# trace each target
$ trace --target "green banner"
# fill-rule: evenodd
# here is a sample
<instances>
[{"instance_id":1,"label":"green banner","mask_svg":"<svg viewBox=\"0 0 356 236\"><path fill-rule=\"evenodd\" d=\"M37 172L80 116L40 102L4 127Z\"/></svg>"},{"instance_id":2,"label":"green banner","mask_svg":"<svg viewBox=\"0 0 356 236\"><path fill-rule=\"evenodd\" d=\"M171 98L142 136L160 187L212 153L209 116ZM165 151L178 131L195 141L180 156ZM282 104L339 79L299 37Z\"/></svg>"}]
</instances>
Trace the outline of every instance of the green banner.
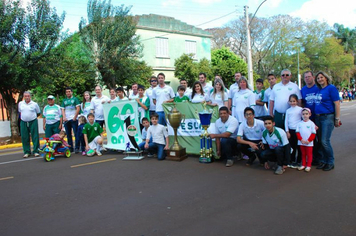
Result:
<instances>
[{"instance_id":1,"label":"green banner","mask_svg":"<svg viewBox=\"0 0 356 236\"><path fill-rule=\"evenodd\" d=\"M218 110L218 106L211 106L200 103L180 102L182 103L164 103L163 108L166 115L169 135L170 145L174 143L174 133L173 129L169 124L168 115L175 105L177 110L185 116L177 130L178 141L180 145L186 148L186 152L190 154L200 154L200 134L202 133L203 129L201 125L198 113L204 111L210 111L213 113L210 126L208 129L208 133L215 133L215 122L219 117ZM214 150L215 153L215 144L213 144Z\"/></svg>"},{"instance_id":2,"label":"green banner","mask_svg":"<svg viewBox=\"0 0 356 236\"><path fill-rule=\"evenodd\" d=\"M120 101L108 103L103 104L105 122L106 126L107 139L107 143L106 147L110 149L124 150L128 147L136 149L138 144L142 141L141 136L141 132L139 123L138 108L137 102L134 100L130 101L126 100L124 101Z\"/></svg>"}]
</instances>

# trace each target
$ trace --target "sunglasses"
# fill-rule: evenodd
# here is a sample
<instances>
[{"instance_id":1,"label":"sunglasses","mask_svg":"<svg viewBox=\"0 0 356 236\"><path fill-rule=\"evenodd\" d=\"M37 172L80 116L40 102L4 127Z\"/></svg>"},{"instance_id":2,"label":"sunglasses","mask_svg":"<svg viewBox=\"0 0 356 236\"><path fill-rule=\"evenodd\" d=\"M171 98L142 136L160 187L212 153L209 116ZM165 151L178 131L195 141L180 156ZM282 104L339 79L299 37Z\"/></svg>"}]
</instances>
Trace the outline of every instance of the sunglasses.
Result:
<instances>
[{"instance_id":1,"label":"sunglasses","mask_svg":"<svg viewBox=\"0 0 356 236\"><path fill-rule=\"evenodd\" d=\"M151 80L151 82L157 82L157 80Z\"/></svg>"},{"instance_id":2,"label":"sunglasses","mask_svg":"<svg viewBox=\"0 0 356 236\"><path fill-rule=\"evenodd\" d=\"M283 74L280 76L285 77L290 76L290 74Z\"/></svg>"}]
</instances>

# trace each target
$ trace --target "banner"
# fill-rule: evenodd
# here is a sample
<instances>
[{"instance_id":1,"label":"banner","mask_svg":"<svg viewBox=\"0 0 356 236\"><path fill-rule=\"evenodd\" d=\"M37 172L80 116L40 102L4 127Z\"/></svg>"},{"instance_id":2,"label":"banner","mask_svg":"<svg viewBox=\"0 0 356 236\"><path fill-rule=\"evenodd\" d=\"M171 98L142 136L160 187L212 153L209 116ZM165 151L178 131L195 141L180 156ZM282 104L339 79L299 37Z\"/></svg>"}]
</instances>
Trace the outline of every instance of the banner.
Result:
<instances>
[{"instance_id":1,"label":"banner","mask_svg":"<svg viewBox=\"0 0 356 236\"><path fill-rule=\"evenodd\" d=\"M104 115L106 127L107 139L107 145L104 146L110 149L125 150L129 146L130 148L139 149L138 144L142 142L141 135L138 112L138 103L134 100L127 100L123 101L120 101L108 103L103 104Z\"/></svg>"},{"instance_id":2,"label":"banner","mask_svg":"<svg viewBox=\"0 0 356 236\"><path fill-rule=\"evenodd\" d=\"M215 121L219 118L218 107L216 106L211 106L207 105L205 106L201 103L180 102L182 103L164 103L163 108L166 115L167 120L170 145L172 145L174 141L174 132L173 128L169 124L168 115L175 105L180 113L185 116L185 120L182 120L180 125L177 131L178 141L181 146L186 148L186 152L190 154L200 154L200 135L204 130L201 125L198 113L202 111L207 110L213 112L211 123L208 129L208 133L215 133ZM215 153L215 145L213 145L214 151Z\"/></svg>"}]
</instances>

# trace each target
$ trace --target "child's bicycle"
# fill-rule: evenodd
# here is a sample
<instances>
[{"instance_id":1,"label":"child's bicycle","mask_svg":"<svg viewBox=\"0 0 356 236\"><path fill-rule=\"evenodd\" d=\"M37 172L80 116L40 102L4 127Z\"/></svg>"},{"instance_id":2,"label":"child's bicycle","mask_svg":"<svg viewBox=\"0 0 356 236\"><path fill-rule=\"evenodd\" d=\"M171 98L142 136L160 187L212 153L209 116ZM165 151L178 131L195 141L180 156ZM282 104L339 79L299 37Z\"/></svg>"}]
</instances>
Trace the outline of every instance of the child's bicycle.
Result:
<instances>
[{"instance_id":1,"label":"child's bicycle","mask_svg":"<svg viewBox=\"0 0 356 236\"><path fill-rule=\"evenodd\" d=\"M41 155L44 159L47 162L51 161L55 159L55 156L63 155L68 158L71 156L71 152L69 148L63 145L61 141L57 141L49 139L50 138L45 138L46 142L43 148L39 150L41 154Z\"/></svg>"}]
</instances>

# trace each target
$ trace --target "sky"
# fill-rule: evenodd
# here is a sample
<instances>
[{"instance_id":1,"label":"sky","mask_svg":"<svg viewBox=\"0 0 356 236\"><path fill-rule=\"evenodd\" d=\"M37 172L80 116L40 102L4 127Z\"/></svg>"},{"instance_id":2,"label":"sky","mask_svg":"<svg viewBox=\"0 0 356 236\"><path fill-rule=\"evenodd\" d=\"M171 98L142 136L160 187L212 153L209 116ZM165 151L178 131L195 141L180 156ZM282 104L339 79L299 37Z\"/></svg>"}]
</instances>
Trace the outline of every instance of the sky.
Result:
<instances>
[{"instance_id":1,"label":"sky","mask_svg":"<svg viewBox=\"0 0 356 236\"><path fill-rule=\"evenodd\" d=\"M244 6L247 4L249 13L254 13L263 0L112 0L111 3L115 6L123 5L132 7L130 11L132 15L155 14L173 17L184 22L198 27L203 29L223 26L232 20L244 15ZM267 0L260 7L256 15L258 17L268 17L281 14L287 14L296 17L300 17L303 21L314 20L324 21L331 26L335 23L343 24L345 27L356 28L356 0ZM50 0L50 6L56 8L58 15L65 11L66 15L64 23L64 30L69 29L70 32L78 31L79 22L83 16L86 20L87 10L87 0ZM31 1L29 0L22 0L25 2Z\"/></svg>"}]
</instances>

